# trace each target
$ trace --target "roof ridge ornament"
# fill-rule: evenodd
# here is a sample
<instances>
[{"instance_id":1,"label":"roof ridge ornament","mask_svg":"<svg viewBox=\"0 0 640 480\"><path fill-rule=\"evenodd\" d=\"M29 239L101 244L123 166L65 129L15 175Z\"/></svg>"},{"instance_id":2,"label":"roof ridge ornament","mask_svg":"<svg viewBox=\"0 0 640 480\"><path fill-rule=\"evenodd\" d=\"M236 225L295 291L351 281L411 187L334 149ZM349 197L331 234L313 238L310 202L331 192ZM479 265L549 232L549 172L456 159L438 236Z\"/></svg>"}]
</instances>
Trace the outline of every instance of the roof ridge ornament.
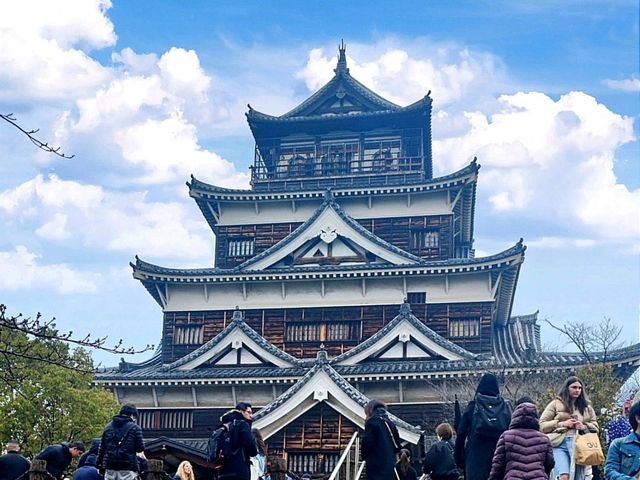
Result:
<instances>
[{"instance_id":1,"label":"roof ridge ornament","mask_svg":"<svg viewBox=\"0 0 640 480\"><path fill-rule=\"evenodd\" d=\"M331 188L327 188L327 189L324 194L324 202L330 203L335 201L335 197L333 192Z\"/></svg>"},{"instance_id":2,"label":"roof ridge ornament","mask_svg":"<svg viewBox=\"0 0 640 480\"><path fill-rule=\"evenodd\" d=\"M322 343L321 342L319 351L317 353L316 359L316 363L321 364L327 364L329 363L328 358L328 353L325 348L324 343Z\"/></svg>"},{"instance_id":3,"label":"roof ridge ornament","mask_svg":"<svg viewBox=\"0 0 640 480\"><path fill-rule=\"evenodd\" d=\"M243 314L241 310L240 311L239 306L236 305L232 317L232 322L234 322L238 323L243 321Z\"/></svg>"},{"instance_id":4,"label":"roof ridge ornament","mask_svg":"<svg viewBox=\"0 0 640 480\"><path fill-rule=\"evenodd\" d=\"M411 314L412 312L411 308L410 303L409 304L406 297L403 302L400 306L400 310L399 314L403 316L407 316Z\"/></svg>"},{"instance_id":5,"label":"roof ridge ornament","mask_svg":"<svg viewBox=\"0 0 640 480\"><path fill-rule=\"evenodd\" d=\"M346 54L346 45L343 39L341 39L341 43L339 46L339 50L337 66L333 71L337 74L343 73L348 74L350 69L347 67Z\"/></svg>"}]
</instances>

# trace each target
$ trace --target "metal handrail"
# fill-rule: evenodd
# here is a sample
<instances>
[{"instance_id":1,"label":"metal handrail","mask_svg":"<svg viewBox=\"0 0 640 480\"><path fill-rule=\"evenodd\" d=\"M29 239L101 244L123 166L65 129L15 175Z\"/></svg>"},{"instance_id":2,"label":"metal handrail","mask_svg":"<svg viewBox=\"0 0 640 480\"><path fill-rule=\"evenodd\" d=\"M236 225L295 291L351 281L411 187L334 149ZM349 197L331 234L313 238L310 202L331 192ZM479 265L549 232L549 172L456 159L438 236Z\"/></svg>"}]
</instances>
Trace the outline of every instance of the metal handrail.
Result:
<instances>
[{"instance_id":1,"label":"metal handrail","mask_svg":"<svg viewBox=\"0 0 640 480\"><path fill-rule=\"evenodd\" d=\"M352 446L356 443L356 449L354 461L355 468L354 469L355 477L351 480L357 480L359 479L364 467L364 462L362 462L358 468L359 452L359 443L357 443L358 437L358 430L352 436L340 457L328 479L329 480L336 480L343 464L349 459L351 452ZM351 477L347 474L347 478Z\"/></svg>"}]
</instances>

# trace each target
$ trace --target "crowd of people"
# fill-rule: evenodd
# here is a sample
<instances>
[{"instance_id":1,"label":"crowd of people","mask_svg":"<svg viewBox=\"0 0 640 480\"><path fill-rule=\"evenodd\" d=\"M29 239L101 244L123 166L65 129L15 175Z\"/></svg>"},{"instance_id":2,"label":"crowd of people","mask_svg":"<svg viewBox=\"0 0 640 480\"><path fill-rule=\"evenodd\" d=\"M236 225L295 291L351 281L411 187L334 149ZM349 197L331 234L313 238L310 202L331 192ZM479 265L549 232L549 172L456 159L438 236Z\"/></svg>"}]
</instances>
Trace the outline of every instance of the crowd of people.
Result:
<instances>
[{"instance_id":1,"label":"crowd of people","mask_svg":"<svg viewBox=\"0 0 640 480\"><path fill-rule=\"evenodd\" d=\"M597 467L604 459L597 435L600 429L596 415L581 380L574 375L566 379L555 398L545 407L541 414L531 397L521 397L512 409L501 395L497 377L489 373L482 376L473 397L457 422L454 442L454 430L448 422L438 425L435 431L437 440L426 453L422 469L422 480L587 480L603 478L610 480L631 480L640 478L640 392L634 399L625 402L622 415L608 423L607 428L609 446L603 473ZM362 444L362 452L366 465L367 480L416 480L416 470L410 467L410 453L401 448L397 432L383 403L373 399L364 410L367 417Z\"/></svg>"},{"instance_id":2,"label":"crowd of people","mask_svg":"<svg viewBox=\"0 0 640 480\"><path fill-rule=\"evenodd\" d=\"M532 398L522 396L512 408L501 395L497 376L487 372L480 380L473 398L466 407L454 427L448 423L441 423L435 428L436 439L426 453L419 473L414 466L410 450L402 447L400 435L383 402L372 399L364 408L366 419L361 445L367 480L589 480L603 478L597 466L603 459L598 457L599 445L597 441L582 442L586 435L600 432L600 425L581 380L573 375L566 379L555 398L540 413ZM80 442L50 445L33 458L46 461L46 469L51 479L62 480L73 459L79 458L72 480L136 480L143 477L147 469L142 431L136 423L138 412L134 405L124 405L107 425L100 439L93 442L89 450ZM219 428L225 426L227 447L212 453L225 458L216 467L216 479L221 480L304 480L311 478L309 474L298 477L288 471L284 458L268 457L265 443L259 431L252 427L253 410L249 403L241 402L220 418ZM634 399L625 401L621 414L607 424L608 453L604 469L604 478L610 480L640 480L640 392ZM11 441L6 445L6 453L0 456L0 480L26 480L31 463L21 455L19 442ZM184 460L179 464L172 480L195 480L194 466ZM588 450L586 459L578 457L584 447Z\"/></svg>"}]
</instances>

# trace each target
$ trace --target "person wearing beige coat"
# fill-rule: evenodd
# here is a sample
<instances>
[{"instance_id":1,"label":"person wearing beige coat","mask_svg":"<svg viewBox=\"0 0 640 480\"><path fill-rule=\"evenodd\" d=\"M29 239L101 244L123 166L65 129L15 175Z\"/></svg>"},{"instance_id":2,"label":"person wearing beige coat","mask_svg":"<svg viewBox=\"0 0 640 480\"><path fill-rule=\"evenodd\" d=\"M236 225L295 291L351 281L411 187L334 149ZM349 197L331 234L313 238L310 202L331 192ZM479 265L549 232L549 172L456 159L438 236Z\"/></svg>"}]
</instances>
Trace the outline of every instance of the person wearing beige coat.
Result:
<instances>
[{"instance_id":1,"label":"person wearing beige coat","mask_svg":"<svg viewBox=\"0 0 640 480\"><path fill-rule=\"evenodd\" d=\"M579 433L589 431L598 432L599 428L595 412L586 395L582 381L578 377L572 376L565 381L556 398L547 405L540 417L540 430L547 434L552 444L556 463L554 470L554 478L561 480L568 480L574 449L574 439ZM576 465L575 474L575 480L584 480L585 474L585 467Z\"/></svg>"}]
</instances>

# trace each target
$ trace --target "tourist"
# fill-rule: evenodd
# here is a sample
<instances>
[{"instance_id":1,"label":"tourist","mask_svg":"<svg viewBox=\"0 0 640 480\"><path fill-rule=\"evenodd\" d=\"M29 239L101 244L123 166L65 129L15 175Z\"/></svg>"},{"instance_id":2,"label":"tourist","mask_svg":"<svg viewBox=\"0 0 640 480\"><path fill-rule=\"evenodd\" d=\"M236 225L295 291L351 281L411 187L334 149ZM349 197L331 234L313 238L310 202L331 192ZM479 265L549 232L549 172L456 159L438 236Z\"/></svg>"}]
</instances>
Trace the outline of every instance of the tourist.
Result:
<instances>
[{"instance_id":1,"label":"tourist","mask_svg":"<svg viewBox=\"0 0 640 480\"><path fill-rule=\"evenodd\" d=\"M397 475L397 480L417 480L417 473L415 469L411 466L411 452L407 449L403 448L398 455L399 459L395 466L395 468Z\"/></svg>"},{"instance_id":2,"label":"tourist","mask_svg":"<svg viewBox=\"0 0 640 480\"><path fill-rule=\"evenodd\" d=\"M575 376L570 376L563 384L556 398L549 403L540 417L540 430L547 434L552 444L555 462L554 475L561 480L569 480L569 476L572 466L575 437L581 432L585 433L589 431L598 432L598 426L595 412L590 403L581 380ZM585 480L585 467L577 465L575 469L575 480Z\"/></svg>"},{"instance_id":3,"label":"tourist","mask_svg":"<svg viewBox=\"0 0 640 480\"><path fill-rule=\"evenodd\" d=\"M257 455L251 458L251 480L259 480L263 479L266 471L266 445L261 433L258 429L254 428L253 427L252 432L256 445L258 451Z\"/></svg>"},{"instance_id":4,"label":"tourist","mask_svg":"<svg viewBox=\"0 0 640 480\"><path fill-rule=\"evenodd\" d=\"M240 402L234 408L223 415L220 419L220 424L217 428L226 423L232 423L229 432L231 445L234 453L225 457L222 467L218 475L218 480L251 480L251 474L250 468L251 464L251 457L254 457L259 453L251 429L253 414L252 406L248 403L244 402Z\"/></svg>"},{"instance_id":5,"label":"tourist","mask_svg":"<svg viewBox=\"0 0 640 480\"><path fill-rule=\"evenodd\" d=\"M66 469L68 468L73 458L80 457L85 450L84 444L81 442L70 443L64 442L61 444L48 446L34 458L38 460L46 460L46 471L57 479L62 479Z\"/></svg>"},{"instance_id":6,"label":"tourist","mask_svg":"<svg viewBox=\"0 0 640 480\"><path fill-rule=\"evenodd\" d=\"M628 418L629 411L631 407L631 398L628 398L623 404L621 411L622 413L618 415L607 423L606 431L607 433L607 441L609 445L616 439L625 437L633 432Z\"/></svg>"},{"instance_id":7,"label":"tourist","mask_svg":"<svg viewBox=\"0 0 640 480\"><path fill-rule=\"evenodd\" d=\"M293 480L293 478L288 470L286 462L283 458L276 456L269 459L266 477L265 476L265 480Z\"/></svg>"},{"instance_id":8,"label":"tourist","mask_svg":"<svg viewBox=\"0 0 640 480\"><path fill-rule=\"evenodd\" d=\"M10 440L6 445L6 453L0 456L0 480L15 480L20 477L29 470L30 464L28 460L20 454L20 445L18 441L14 440Z\"/></svg>"},{"instance_id":9,"label":"tourist","mask_svg":"<svg viewBox=\"0 0 640 480\"><path fill-rule=\"evenodd\" d=\"M456 439L454 451L454 456L457 466L465 470L466 480L487 480L491 470L493 455L499 436L508 428L511 418L510 407L501 396L497 377L493 374L488 373L483 375L479 383L473 400L469 403L461 417Z\"/></svg>"},{"instance_id":10,"label":"tourist","mask_svg":"<svg viewBox=\"0 0 640 480\"><path fill-rule=\"evenodd\" d=\"M361 445L363 459L366 461L366 480L387 480L395 478L394 468L396 456L400 449L400 440L398 432L394 424L389 420L386 406L381 400L371 400L364 408L366 418L364 432Z\"/></svg>"},{"instance_id":11,"label":"tourist","mask_svg":"<svg viewBox=\"0 0 640 480\"><path fill-rule=\"evenodd\" d=\"M122 406L118 415L114 416L111 422L106 426L101 438L97 462L98 467L101 471L105 471L105 480L132 480L138 477L139 468L138 455L144 453L144 443L141 429L136 423L138 412L136 407L132 403Z\"/></svg>"},{"instance_id":12,"label":"tourist","mask_svg":"<svg viewBox=\"0 0 640 480\"><path fill-rule=\"evenodd\" d=\"M629 422L633 430L627 437L615 439L609 448L605 466L605 477L609 480L630 480L640 478L640 400L632 405L629 412Z\"/></svg>"},{"instance_id":13,"label":"tourist","mask_svg":"<svg viewBox=\"0 0 640 480\"><path fill-rule=\"evenodd\" d=\"M97 458L98 452L99 454L100 439L94 439L91 444L91 447L80 456L78 461L77 468L83 467L89 455L95 455Z\"/></svg>"},{"instance_id":14,"label":"tourist","mask_svg":"<svg viewBox=\"0 0 640 480\"><path fill-rule=\"evenodd\" d=\"M188 461L185 460L180 463L177 469L176 473L173 478L173 480L195 480L195 476L193 470L192 464Z\"/></svg>"},{"instance_id":15,"label":"tourist","mask_svg":"<svg viewBox=\"0 0 640 480\"><path fill-rule=\"evenodd\" d=\"M103 476L98 472L100 471L96 468L97 462L97 455L92 453L85 457L82 467L77 468L73 475L73 480L103 480Z\"/></svg>"},{"instance_id":16,"label":"tourist","mask_svg":"<svg viewBox=\"0 0 640 480\"><path fill-rule=\"evenodd\" d=\"M525 478L529 480L547 480L552 469L555 464L552 447L549 438L543 433L539 431L539 422L538 411L535 405L529 402L521 402L514 411L509 428L499 438L494 455L489 480L513 480Z\"/></svg>"},{"instance_id":17,"label":"tourist","mask_svg":"<svg viewBox=\"0 0 640 480\"><path fill-rule=\"evenodd\" d=\"M452 426L448 423L442 423L437 426L435 431L438 441L432 445L426 455L423 466L423 474L428 475L431 480L458 480L460 473L455 463L454 457L453 430Z\"/></svg>"}]
</instances>

